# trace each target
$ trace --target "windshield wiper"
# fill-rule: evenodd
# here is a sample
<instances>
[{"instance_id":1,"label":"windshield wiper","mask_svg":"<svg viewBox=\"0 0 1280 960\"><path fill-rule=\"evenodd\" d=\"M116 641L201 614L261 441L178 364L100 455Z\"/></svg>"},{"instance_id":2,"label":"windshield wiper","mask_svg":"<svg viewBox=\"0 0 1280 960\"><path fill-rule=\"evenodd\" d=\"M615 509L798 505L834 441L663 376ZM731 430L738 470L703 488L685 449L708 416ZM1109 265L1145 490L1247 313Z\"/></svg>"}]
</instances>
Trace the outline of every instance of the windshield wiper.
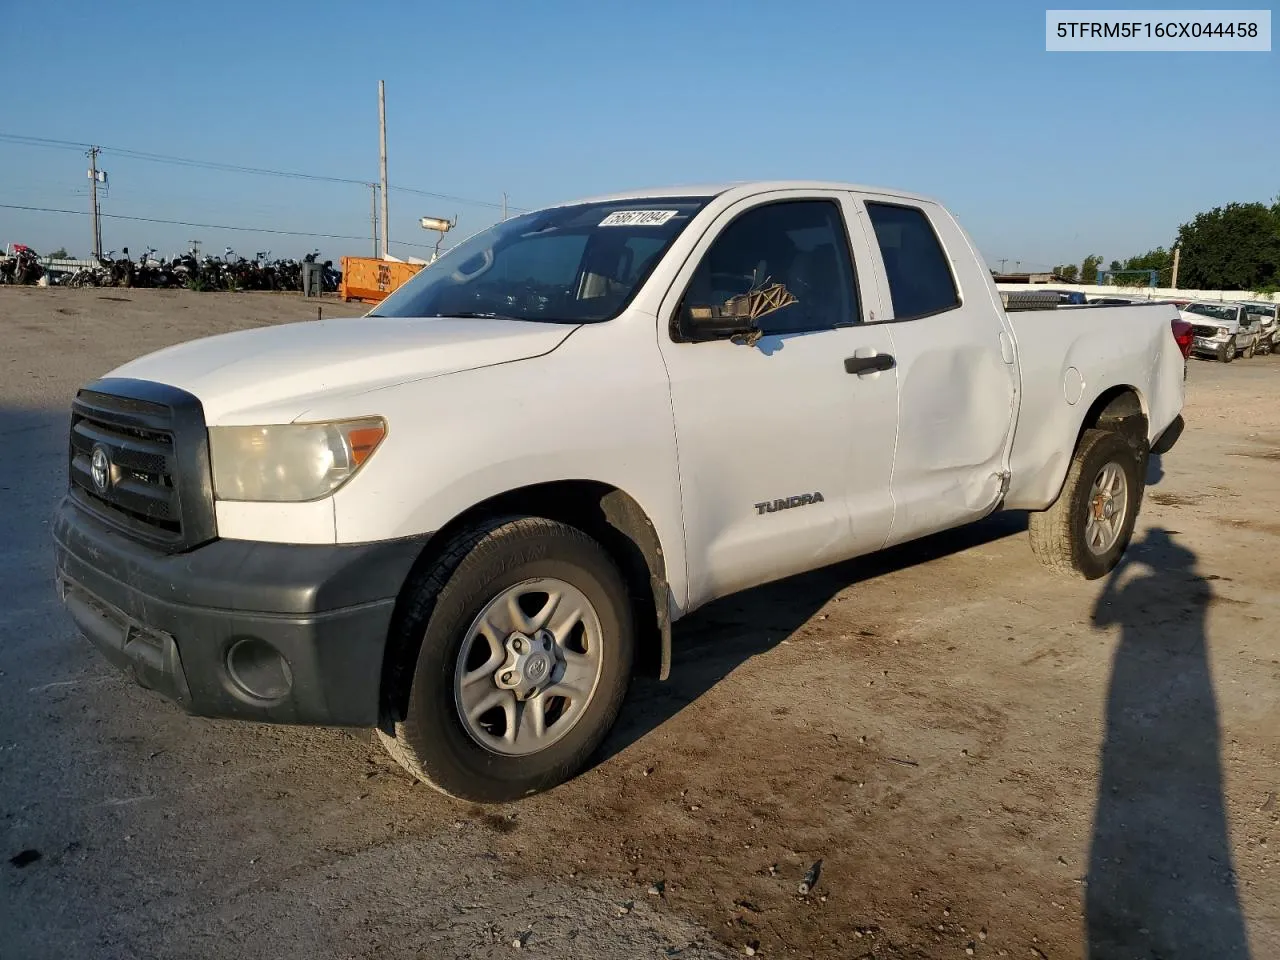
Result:
<instances>
[{"instance_id":1,"label":"windshield wiper","mask_svg":"<svg viewBox=\"0 0 1280 960\"><path fill-rule=\"evenodd\" d=\"M528 318L519 317L493 312L456 312L445 315L436 314L435 316L442 318L483 319L496 319L523 322Z\"/></svg>"}]
</instances>

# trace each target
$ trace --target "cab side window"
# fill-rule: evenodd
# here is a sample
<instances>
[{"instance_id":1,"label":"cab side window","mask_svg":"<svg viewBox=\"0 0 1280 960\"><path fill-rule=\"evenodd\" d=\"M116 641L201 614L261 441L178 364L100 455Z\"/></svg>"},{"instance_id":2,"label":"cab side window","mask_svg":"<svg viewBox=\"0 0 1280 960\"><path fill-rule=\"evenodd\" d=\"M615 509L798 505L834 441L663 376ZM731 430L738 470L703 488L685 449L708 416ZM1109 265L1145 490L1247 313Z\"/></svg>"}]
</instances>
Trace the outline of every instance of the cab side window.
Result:
<instances>
[{"instance_id":1,"label":"cab side window","mask_svg":"<svg viewBox=\"0 0 1280 960\"><path fill-rule=\"evenodd\" d=\"M937 314L960 306L960 297L951 269L939 240L925 213L920 208L867 201L866 208L874 228L884 263L896 320L907 320Z\"/></svg>"},{"instance_id":2,"label":"cab side window","mask_svg":"<svg viewBox=\"0 0 1280 960\"><path fill-rule=\"evenodd\" d=\"M713 242L695 272L679 308L681 329L697 340L699 321L733 311L750 311L763 335L791 334L823 330L859 322L861 317L856 284L844 222L838 204L829 200L782 201L751 209L729 224Z\"/></svg>"}]
</instances>

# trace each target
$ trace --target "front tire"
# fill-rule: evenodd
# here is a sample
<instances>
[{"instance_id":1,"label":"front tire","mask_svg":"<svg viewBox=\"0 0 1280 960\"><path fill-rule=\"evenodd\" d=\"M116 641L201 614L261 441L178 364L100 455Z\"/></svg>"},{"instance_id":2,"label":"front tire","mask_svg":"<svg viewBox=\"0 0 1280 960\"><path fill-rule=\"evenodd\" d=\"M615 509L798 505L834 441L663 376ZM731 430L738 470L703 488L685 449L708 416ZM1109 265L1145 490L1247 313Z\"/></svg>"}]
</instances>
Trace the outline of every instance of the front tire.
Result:
<instances>
[{"instance_id":1,"label":"front tire","mask_svg":"<svg viewBox=\"0 0 1280 960\"><path fill-rule=\"evenodd\" d=\"M1112 431L1089 429L1083 434L1075 452L1059 497L1048 509L1030 514L1029 529L1032 551L1042 563L1060 573L1088 580L1101 578L1114 569L1130 541L1143 496L1146 461L1146 444L1136 447L1131 439Z\"/></svg>"},{"instance_id":2,"label":"front tire","mask_svg":"<svg viewBox=\"0 0 1280 960\"><path fill-rule=\"evenodd\" d=\"M1220 349L1219 358L1220 362L1229 363L1235 359L1236 353L1236 339L1232 339Z\"/></svg>"},{"instance_id":3,"label":"front tire","mask_svg":"<svg viewBox=\"0 0 1280 960\"><path fill-rule=\"evenodd\" d=\"M1242 353L1242 359L1251 359L1255 354L1256 343L1251 342Z\"/></svg>"},{"instance_id":4,"label":"front tire","mask_svg":"<svg viewBox=\"0 0 1280 960\"><path fill-rule=\"evenodd\" d=\"M411 650L421 640L404 719L378 734L389 752L416 778L451 797L482 803L503 803L552 788L581 771L616 721L630 678L634 655L634 632L627 590L618 568L601 545L578 529L543 518L523 517L495 521L460 536L445 550L445 561L410 588L399 639ZM461 558L451 570L449 559Z\"/></svg>"}]
</instances>

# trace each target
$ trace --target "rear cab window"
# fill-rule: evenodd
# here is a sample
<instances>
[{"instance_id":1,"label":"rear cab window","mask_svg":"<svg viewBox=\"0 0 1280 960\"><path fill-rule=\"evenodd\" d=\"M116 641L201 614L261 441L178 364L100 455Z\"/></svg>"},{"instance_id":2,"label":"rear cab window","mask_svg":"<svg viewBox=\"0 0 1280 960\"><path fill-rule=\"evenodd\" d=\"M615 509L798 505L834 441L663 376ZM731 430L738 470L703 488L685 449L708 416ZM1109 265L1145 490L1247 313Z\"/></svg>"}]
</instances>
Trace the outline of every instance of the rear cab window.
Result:
<instances>
[{"instance_id":1,"label":"rear cab window","mask_svg":"<svg viewBox=\"0 0 1280 960\"><path fill-rule=\"evenodd\" d=\"M893 307L894 319L901 321L931 316L960 307L961 301L954 275L936 232L924 210L915 206L867 200L865 206L874 230L883 261Z\"/></svg>"}]
</instances>

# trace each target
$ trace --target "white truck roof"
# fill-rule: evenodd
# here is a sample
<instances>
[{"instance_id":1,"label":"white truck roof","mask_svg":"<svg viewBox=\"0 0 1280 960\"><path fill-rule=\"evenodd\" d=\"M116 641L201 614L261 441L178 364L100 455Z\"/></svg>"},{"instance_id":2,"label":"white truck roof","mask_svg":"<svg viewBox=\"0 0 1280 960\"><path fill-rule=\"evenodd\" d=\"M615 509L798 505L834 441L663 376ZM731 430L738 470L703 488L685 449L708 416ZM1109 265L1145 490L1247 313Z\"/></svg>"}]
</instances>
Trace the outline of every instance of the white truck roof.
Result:
<instances>
[{"instance_id":1,"label":"white truck roof","mask_svg":"<svg viewBox=\"0 0 1280 960\"><path fill-rule=\"evenodd\" d=\"M564 206L577 203L609 202L634 199L669 197L711 197L730 193L747 196L770 191L796 189L852 191L888 195L923 203L939 203L934 198L893 188L865 185L835 181L809 180L749 180L704 184L671 185L622 191L563 201L546 206Z\"/></svg>"}]
</instances>

